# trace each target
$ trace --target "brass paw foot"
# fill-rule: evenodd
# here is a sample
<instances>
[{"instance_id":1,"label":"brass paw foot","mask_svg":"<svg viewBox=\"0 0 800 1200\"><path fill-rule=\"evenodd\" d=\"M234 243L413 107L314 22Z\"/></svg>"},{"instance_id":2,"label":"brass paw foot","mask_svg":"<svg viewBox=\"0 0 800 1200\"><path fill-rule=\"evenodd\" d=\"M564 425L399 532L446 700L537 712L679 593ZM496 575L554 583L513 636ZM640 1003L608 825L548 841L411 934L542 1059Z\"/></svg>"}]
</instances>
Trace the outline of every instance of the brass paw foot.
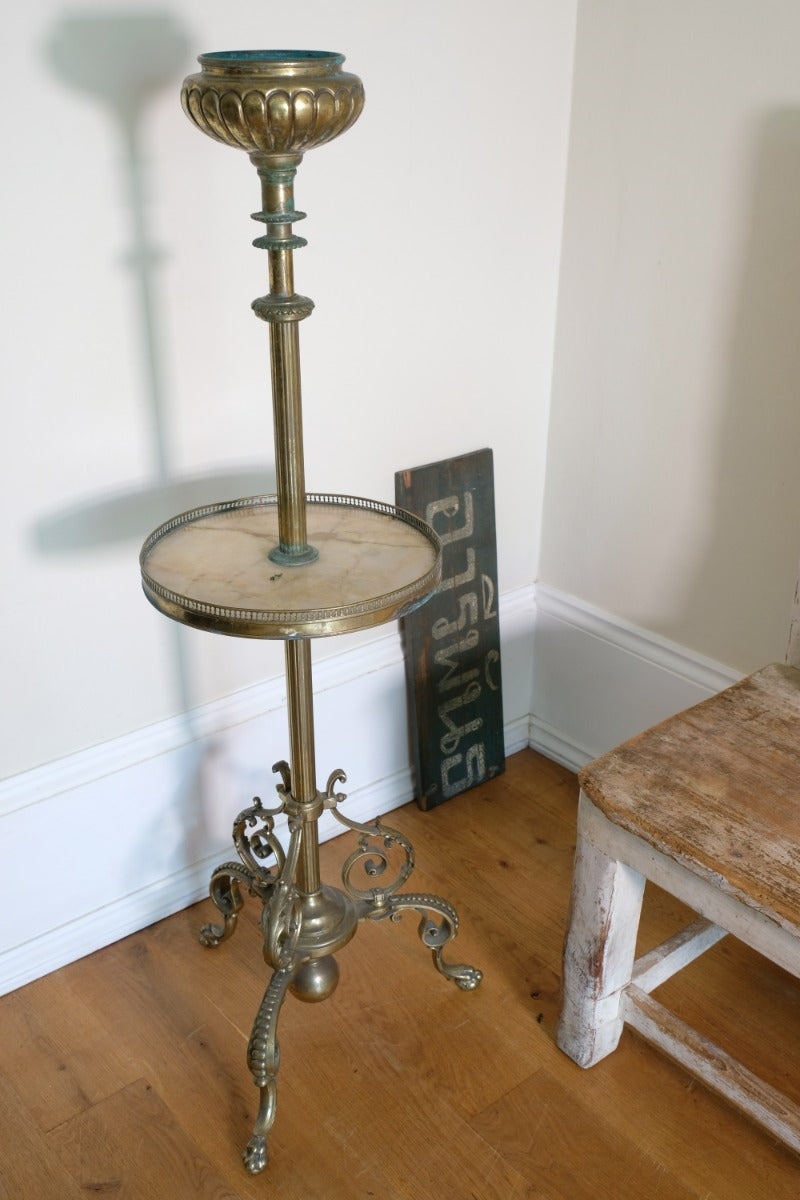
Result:
<instances>
[{"instance_id":1,"label":"brass paw foot","mask_svg":"<svg viewBox=\"0 0 800 1200\"><path fill-rule=\"evenodd\" d=\"M254 1135L249 1142L243 1153L243 1161L246 1168L251 1174L256 1174L264 1170L268 1163L267 1137Z\"/></svg>"},{"instance_id":2,"label":"brass paw foot","mask_svg":"<svg viewBox=\"0 0 800 1200\"><path fill-rule=\"evenodd\" d=\"M457 966L451 966L447 972L461 990L470 991L476 989L482 980L483 974L481 970L467 965L461 965Z\"/></svg>"}]
</instances>

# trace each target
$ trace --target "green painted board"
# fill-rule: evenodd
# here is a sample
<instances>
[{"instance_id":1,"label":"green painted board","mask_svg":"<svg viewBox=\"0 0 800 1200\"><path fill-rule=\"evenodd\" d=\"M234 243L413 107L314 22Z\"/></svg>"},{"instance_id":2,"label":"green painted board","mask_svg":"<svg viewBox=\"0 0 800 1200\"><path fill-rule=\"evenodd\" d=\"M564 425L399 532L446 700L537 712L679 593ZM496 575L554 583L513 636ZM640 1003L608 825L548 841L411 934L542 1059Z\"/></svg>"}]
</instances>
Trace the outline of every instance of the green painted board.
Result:
<instances>
[{"instance_id":1,"label":"green painted board","mask_svg":"<svg viewBox=\"0 0 800 1200\"><path fill-rule=\"evenodd\" d=\"M492 450L484 450L395 473L395 503L428 521L443 542L443 577L435 596L401 622L404 641L411 738L416 777L417 804L427 810L502 772L505 765L503 726L493 463Z\"/></svg>"}]
</instances>

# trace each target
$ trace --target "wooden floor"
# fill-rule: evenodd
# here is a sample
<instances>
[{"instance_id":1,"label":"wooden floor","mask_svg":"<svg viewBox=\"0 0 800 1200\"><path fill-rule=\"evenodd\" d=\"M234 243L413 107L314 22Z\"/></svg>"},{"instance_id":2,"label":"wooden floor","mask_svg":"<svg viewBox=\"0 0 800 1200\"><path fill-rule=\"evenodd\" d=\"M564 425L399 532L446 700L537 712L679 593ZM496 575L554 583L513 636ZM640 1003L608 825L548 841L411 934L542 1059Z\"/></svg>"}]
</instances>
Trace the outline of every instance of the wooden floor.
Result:
<instances>
[{"instance_id":1,"label":"wooden floor","mask_svg":"<svg viewBox=\"0 0 800 1200\"><path fill-rule=\"evenodd\" d=\"M486 976L477 993L462 993L436 973L416 934L416 920L367 924L340 954L341 982L335 995L319 1006L287 998L279 1021L282 1061L270 1164L263 1176L249 1177L239 1159L255 1114L256 1092L245 1064L246 1042L265 985L256 902L250 901L234 939L212 951L199 947L196 927L212 914L206 902L0 999L0 1196L5 1200L70 1200L95 1196L142 1200L222 1200L274 1196L286 1200L514 1200L518 1197L577 1200L608 1196L620 1200L781 1200L800 1196L800 1162L628 1032L616 1054L584 1073L554 1047L562 943L574 845L575 777L529 750L512 757L503 776L426 814L409 805L388 819L414 842L418 864L410 887L445 895L460 911L461 930L449 958L481 966ZM733 1051L800 1099L800 984L727 939L670 987L674 1006ZM656 891L646 901L642 940L651 942L675 930L683 915L676 904ZM324 876L333 883L353 841L346 837L323 846Z\"/></svg>"}]
</instances>

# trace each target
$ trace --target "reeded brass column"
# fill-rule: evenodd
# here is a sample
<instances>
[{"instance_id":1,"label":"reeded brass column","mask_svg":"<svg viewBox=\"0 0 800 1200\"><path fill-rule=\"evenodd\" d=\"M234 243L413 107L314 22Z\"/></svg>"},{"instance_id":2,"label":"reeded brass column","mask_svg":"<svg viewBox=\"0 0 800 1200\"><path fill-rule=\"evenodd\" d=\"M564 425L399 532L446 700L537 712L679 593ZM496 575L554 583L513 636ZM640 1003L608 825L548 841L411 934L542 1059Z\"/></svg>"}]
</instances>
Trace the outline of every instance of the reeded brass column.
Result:
<instances>
[{"instance_id":1,"label":"reeded brass column","mask_svg":"<svg viewBox=\"0 0 800 1200\"><path fill-rule=\"evenodd\" d=\"M320 892L318 825L320 805L318 800L315 776L315 763L313 697L310 642L306 639L286 641L285 649L288 716L292 770L292 796L299 807L303 824L301 848L297 876L297 885L301 895L310 896Z\"/></svg>"}]
</instances>

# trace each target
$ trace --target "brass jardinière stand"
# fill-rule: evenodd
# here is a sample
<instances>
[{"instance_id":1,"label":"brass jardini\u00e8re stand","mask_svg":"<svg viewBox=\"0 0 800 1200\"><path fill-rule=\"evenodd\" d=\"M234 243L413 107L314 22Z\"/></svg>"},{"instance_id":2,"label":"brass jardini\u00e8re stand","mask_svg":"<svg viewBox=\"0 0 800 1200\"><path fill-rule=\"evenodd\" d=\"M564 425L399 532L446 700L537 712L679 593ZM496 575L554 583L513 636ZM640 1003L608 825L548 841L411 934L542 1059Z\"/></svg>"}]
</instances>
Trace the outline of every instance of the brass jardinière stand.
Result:
<instances>
[{"instance_id":1,"label":"brass jardini\u00e8re stand","mask_svg":"<svg viewBox=\"0 0 800 1200\"><path fill-rule=\"evenodd\" d=\"M244 888L262 901L263 954L272 972L249 1039L248 1064L261 1097L254 1132L243 1154L246 1167L256 1173L267 1165L267 1135L275 1117L278 1015L287 990L306 1002L324 1000L339 981L335 953L353 937L361 920L395 919L410 908L420 915L419 933L440 972L464 989L475 989L482 976L474 967L445 963L441 950L458 932L455 910L439 896L398 892L413 871L414 849L403 835L377 821L365 825L350 820L341 812L343 771L333 770L323 792L316 785L310 639L375 626L406 614L430 597L441 577L441 547L433 530L416 516L383 503L350 496L305 493L298 325L313 309L312 301L294 291L293 252L306 243L292 228L305 215L294 208L294 175L305 151L337 137L359 118L364 92L359 78L342 70L343 55L314 51L249 51L201 55L201 71L185 79L181 102L191 122L214 139L247 152L261 179L261 209L252 215L267 231L253 243L269 255L269 293L251 305L269 327L277 493L206 506L175 517L149 535L141 552L142 581L147 598L164 614L184 624L232 636L283 639L285 647L290 760L278 762L278 804L267 809L258 798L236 818L232 834L239 861L224 862L212 875L210 891L224 923L204 925L199 937L205 946L218 946L235 928ZM318 822L325 811L357 836L357 846L344 863L340 888L324 884L320 877ZM279 814L287 818L289 834L286 850L273 830Z\"/></svg>"}]
</instances>

